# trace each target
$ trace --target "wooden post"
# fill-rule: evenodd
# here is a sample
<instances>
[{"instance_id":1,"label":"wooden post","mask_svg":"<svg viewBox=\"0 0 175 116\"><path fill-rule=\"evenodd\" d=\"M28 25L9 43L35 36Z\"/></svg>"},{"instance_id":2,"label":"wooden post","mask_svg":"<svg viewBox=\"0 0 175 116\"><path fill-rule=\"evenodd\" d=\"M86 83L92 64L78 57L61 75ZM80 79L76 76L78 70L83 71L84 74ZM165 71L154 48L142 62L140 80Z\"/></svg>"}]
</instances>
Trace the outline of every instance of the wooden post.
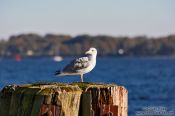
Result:
<instances>
[{"instance_id":1,"label":"wooden post","mask_svg":"<svg viewBox=\"0 0 175 116\"><path fill-rule=\"evenodd\" d=\"M112 84L107 84L85 83L77 83L67 84L55 83L41 84L36 84L16 85L8 86L4 87L0 93L0 116L127 116L128 108L128 94L127 90L123 87Z\"/></svg>"}]
</instances>

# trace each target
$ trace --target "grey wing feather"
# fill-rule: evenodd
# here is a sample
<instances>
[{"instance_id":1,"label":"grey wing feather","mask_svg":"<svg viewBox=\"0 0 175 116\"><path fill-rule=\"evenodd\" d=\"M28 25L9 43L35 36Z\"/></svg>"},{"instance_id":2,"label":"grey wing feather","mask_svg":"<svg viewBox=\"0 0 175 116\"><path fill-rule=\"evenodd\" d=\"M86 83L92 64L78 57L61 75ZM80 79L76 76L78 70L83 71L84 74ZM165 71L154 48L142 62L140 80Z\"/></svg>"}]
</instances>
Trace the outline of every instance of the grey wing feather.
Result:
<instances>
[{"instance_id":1,"label":"grey wing feather","mask_svg":"<svg viewBox=\"0 0 175 116\"><path fill-rule=\"evenodd\" d=\"M63 69L63 72L66 72L75 73L79 70L86 68L89 66L89 61L88 57L82 57L74 60Z\"/></svg>"}]
</instances>

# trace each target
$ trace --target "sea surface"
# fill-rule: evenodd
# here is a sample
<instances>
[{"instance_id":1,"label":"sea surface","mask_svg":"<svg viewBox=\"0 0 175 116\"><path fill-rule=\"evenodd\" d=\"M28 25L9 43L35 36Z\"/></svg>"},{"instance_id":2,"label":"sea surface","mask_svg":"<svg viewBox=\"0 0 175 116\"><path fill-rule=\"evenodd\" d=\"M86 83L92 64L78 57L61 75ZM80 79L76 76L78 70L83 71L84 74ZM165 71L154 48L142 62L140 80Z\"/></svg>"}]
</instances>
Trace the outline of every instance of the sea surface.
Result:
<instances>
[{"instance_id":1,"label":"sea surface","mask_svg":"<svg viewBox=\"0 0 175 116\"><path fill-rule=\"evenodd\" d=\"M105 57L103 58L97 58L97 64L94 70L84 76L84 81L88 82L109 83L114 83L118 85L124 86L128 89L129 93L129 116L135 116L137 111L143 111L143 107L166 107L166 111L175 111L175 58L123 58ZM11 84L20 84L31 83L40 81L41 82L57 82L68 83L80 81L80 76L72 76L60 78L54 76L54 72L67 64L73 58L64 58L64 60L60 62L56 62L52 60L52 58L30 58L17 62L13 59L2 59L0 62L0 90L6 85Z\"/></svg>"}]
</instances>

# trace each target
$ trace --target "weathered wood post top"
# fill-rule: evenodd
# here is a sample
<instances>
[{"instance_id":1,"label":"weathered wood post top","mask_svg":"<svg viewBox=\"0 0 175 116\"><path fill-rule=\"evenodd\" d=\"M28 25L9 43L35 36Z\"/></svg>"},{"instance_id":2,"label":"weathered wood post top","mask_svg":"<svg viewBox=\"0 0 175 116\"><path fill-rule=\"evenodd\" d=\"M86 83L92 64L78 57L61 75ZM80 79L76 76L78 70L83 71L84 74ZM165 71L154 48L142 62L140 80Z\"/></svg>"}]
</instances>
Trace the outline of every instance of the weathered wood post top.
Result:
<instances>
[{"instance_id":1,"label":"weathered wood post top","mask_svg":"<svg viewBox=\"0 0 175 116\"><path fill-rule=\"evenodd\" d=\"M73 83L69 84L55 83L34 83L36 84L14 85L10 85L3 88L0 93L0 116L127 116L128 112L128 91L122 86L118 86L114 84L108 84L86 83Z\"/></svg>"}]
</instances>

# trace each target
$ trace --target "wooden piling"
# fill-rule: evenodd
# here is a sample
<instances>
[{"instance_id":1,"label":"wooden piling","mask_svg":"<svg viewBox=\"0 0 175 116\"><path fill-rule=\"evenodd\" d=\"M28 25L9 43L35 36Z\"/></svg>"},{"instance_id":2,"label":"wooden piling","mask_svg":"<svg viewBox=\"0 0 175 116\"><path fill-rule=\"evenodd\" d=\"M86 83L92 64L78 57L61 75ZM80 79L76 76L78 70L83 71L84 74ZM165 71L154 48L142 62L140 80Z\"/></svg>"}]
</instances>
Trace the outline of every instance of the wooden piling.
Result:
<instances>
[{"instance_id":1,"label":"wooden piling","mask_svg":"<svg viewBox=\"0 0 175 116\"><path fill-rule=\"evenodd\" d=\"M0 93L0 116L127 116L128 108L128 92L124 87L113 84L108 84L86 83L73 83L69 84L53 83L47 83L41 84L40 82L36 84L16 85L12 85L4 87Z\"/></svg>"}]
</instances>

